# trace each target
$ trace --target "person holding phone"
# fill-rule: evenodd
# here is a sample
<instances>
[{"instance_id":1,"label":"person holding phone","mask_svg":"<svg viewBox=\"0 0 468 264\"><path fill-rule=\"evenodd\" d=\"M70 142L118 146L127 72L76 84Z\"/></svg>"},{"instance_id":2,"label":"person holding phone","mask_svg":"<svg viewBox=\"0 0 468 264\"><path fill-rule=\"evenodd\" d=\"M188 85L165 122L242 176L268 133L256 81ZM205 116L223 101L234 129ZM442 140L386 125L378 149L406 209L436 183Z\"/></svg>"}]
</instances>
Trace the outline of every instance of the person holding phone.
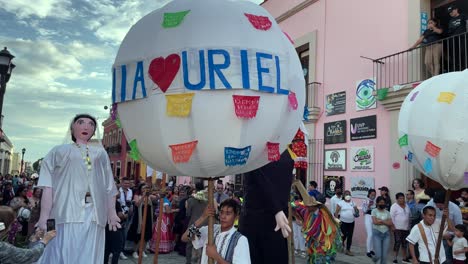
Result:
<instances>
[{"instance_id":1,"label":"person holding phone","mask_svg":"<svg viewBox=\"0 0 468 264\"><path fill-rule=\"evenodd\" d=\"M97 122L95 118L88 114L78 114L73 119L70 125L71 143L57 146L52 149L42 161L38 185L43 190L40 216L37 226L39 230L46 230L48 219L55 219L55 223L58 239L53 240L39 260L39 264L59 263L64 264L77 264L104 263L105 231L106 223L112 231L120 227L120 221L115 209L115 198L118 193L113 176L108 155L100 143L93 144L91 138L95 134Z\"/></svg>"},{"instance_id":2,"label":"person holding phone","mask_svg":"<svg viewBox=\"0 0 468 264\"><path fill-rule=\"evenodd\" d=\"M438 24L437 20L432 18L428 20L427 28L420 37L410 48L411 49L415 48L421 44L425 46L425 55L424 62L428 71L431 76L437 76L440 72L440 66L443 47L441 42L443 30Z\"/></svg>"},{"instance_id":3,"label":"person holding phone","mask_svg":"<svg viewBox=\"0 0 468 264\"><path fill-rule=\"evenodd\" d=\"M15 264L20 263L25 264L32 263L38 260L43 253L45 247L56 235L55 231L46 232L45 235L42 231L38 231L33 237L41 239L36 243L32 247L28 249L18 248L8 242L0 241L0 263L5 264ZM4 206L0 206L0 237L5 237L10 230L11 225L16 218L16 215L14 211L11 207Z\"/></svg>"}]
</instances>

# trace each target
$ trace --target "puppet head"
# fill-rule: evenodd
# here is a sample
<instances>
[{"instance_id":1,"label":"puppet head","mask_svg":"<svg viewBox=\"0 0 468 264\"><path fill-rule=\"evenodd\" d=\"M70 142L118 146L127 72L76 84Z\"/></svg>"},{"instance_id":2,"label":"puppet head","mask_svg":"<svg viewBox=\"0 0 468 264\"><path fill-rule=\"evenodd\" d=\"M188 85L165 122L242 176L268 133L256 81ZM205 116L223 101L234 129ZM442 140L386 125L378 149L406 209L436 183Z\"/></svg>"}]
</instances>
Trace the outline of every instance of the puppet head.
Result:
<instances>
[{"instance_id":1,"label":"puppet head","mask_svg":"<svg viewBox=\"0 0 468 264\"><path fill-rule=\"evenodd\" d=\"M96 119L92 116L88 114L79 114L74 117L72 122L70 126L72 140L77 143L87 143L95 133L97 124Z\"/></svg>"}]
</instances>

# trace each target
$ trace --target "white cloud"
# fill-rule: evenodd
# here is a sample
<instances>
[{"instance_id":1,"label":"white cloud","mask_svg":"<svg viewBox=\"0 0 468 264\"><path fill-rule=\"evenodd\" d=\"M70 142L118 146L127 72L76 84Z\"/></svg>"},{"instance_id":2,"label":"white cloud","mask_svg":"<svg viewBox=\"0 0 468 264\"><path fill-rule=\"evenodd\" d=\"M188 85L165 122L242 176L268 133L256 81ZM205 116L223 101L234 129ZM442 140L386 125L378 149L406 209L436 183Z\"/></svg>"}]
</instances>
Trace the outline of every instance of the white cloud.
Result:
<instances>
[{"instance_id":1,"label":"white cloud","mask_svg":"<svg viewBox=\"0 0 468 264\"><path fill-rule=\"evenodd\" d=\"M150 12L162 6L171 0L150 0L114 2L109 0L90 0L87 1L90 6L89 10L93 15L95 19L89 21L87 26L90 30L94 31L96 36L100 39L117 45L121 42L131 26L135 24L137 21Z\"/></svg>"},{"instance_id":2,"label":"white cloud","mask_svg":"<svg viewBox=\"0 0 468 264\"><path fill-rule=\"evenodd\" d=\"M37 17L42 18L51 17L60 18L62 19L72 17L70 12L71 8L71 0L37 0L33 1L29 0L0 0L0 7L5 10L12 13L16 14L17 18Z\"/></svg>"},{"instance_id":3,"label":"white cloud","mask_svg":"<svg viewBox=\"0 0 468 264\"><path fill-rule=\"evenodd\" d=\"M66 52L64 47L48 41L21 39L16 39L14 40L8 40L4 43L16 57L13 62L17 65L14 71L15 78L27 78L30 83L45 85L59 78L74 79L80 79L83 66L77 58L71 54Z\"/></svg>"},{"instance_id":4,"label":"white cloud","mask_svg":"<svg viewBox=\"0 0 468 264\"><path fill-rule=\"evenodd\" d=\"M103 45L98 45L80 42L81 41L74 41L67 45L67 47L69 50L70 54L81 60L94 60L107 59L112 62L113 50L114 48Z\"/></svg>"}]
</instances>

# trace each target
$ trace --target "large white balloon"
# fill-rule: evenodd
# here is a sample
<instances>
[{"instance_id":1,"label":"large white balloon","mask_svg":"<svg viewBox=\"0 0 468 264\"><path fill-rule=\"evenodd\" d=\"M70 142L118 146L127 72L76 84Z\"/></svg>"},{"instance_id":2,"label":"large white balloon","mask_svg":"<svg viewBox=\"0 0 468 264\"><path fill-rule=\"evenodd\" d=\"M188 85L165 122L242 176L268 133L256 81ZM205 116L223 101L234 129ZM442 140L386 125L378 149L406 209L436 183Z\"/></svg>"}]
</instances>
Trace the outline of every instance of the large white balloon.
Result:
<instances>
[{"instance_id":1,"label":"large white balloon","mask_svg":"<svg viewBox=\"0 0 468 264\"><path fill-rule=\"evenodd\" d=\"M468 186L468 85L468 70L461 72L455 72L439 75L425 81L416 87L406 98L401 108L398 126L400 139L399 143L408 160L420 171L445 187L455 190Z\"/></svg>"},{"instance_id":2,"label":"large white balloon","mask_svg":"<svg viewBox=\"0 0 468 264\"><path fill-rule=\"evenodd\" d=\"M175 0L144 17L131 28L121 45L113 67L113 102L118 103L118 115L128 141L136 140L141 157L155 169L174 175L187 175L201 177L223 176L250 171L268 163L267 142L279 143L279 152L284 151L300 126L305 102L305 82L301 65L295 49L270 14L263 8L248 1L218 0ZM191 109L187 116L169 116L167 109L168 105L166 95L193 93ZM256 117L246 118L236 116L233 95L260 96ZM198 141L188 162L174 162L170 145ZM225 147L242 149L251 146L246 164L231 160L238 165L225 163ZM174 112L180 111L184 106L178 105ZM179 102L191 100L178 98Z\"/></svg>"}]
</instances>

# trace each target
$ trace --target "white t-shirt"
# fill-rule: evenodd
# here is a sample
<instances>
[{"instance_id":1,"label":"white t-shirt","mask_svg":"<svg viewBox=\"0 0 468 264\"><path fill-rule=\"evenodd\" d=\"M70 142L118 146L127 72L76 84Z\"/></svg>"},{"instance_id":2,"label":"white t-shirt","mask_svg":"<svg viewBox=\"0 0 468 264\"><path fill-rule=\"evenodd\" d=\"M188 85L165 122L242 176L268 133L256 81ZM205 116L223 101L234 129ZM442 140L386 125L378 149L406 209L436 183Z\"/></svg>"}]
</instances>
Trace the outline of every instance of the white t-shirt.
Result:
<instances>
[{"instance_id":1,"label":"white t-shirt","mask_svg":"<svg viewBox=\"0 0 468 264\"><path fill-rule=\"evenodd\" d=\"M440 228L441 220L436 219L432 225L428 226L424 224L424 220L421 221L427 239L428 247L431 253L431 257L434 259L437 240ZM429 262L429 255L425 244L420 232L418 225L415 225L411 230L409 234L406 239L409 242L414 245L418 242L418 247L420 255L419 257L419 261ZM441 264L446 261L445 251L443 246L440 247L439 258ZM446 231L447 226L446 224L445 229Z\"/></svg>"},{"instance_id":2,"label":"white t-shirt","mask_svg":"<svg viewBox=\"0 0 468 264\"><path fill-rule=\"evenodd\" d=\"M340 221L347 223L352 223L355 221L354 212L354 208L355 204L351 201L352 202L347 202L343 200L342 200L336 205L340 206L341 209L339 213L340 217Z\"/></svg>"},{"instance_id":3,"label":"white t-shirt","mask_svg":"<svg viewBox=\"0 0 468 264\"><path fill-rule=\"evenodd\" d=\"M336 206L342 199L340 198L335 194L330 200L331 213L334 214L336 210Z\"/></svg>"},{"instance_id":4,"label":"white t-shirt","mask_svg":"<svg viewBox=\"0 0 468 264\"><path fill-rule=\"evenodd\" d=\"M466 239L463 237L460 238L456 237L453 239L453 258L457 260L466 260L466 256L465 253L457 254L454 253L456 251L462 250L467 247L468 247L468 243Z\"/></svg>"},{"instance_id":5,"label":"white t-shirt","mask_svg":"<svg viewBox=\"0 0 468 264\"><path fill-rule=\"evenodd\" d=\"M219 224L215 224L214 227L214 243L216 246L218 253L224 258L228 249L229 243L232 236L237 229L233 226L229 231L221 232L221 228ZM249 246L248 241L246 237L242 235L239 239L235 248L233 257L232 264L251 264L250 259ZM199 229L200 233L200 237L196 237L192 242L194 248L196 249L203 248L201 259L201 264L208 264L208 258L206 254L206 245L208 242L208 227L204 226Z\"/></svg>"},{"instance_id":6,"label":"white t-shirt","mask_svg":"<svg viewBox=\"0 0 468 264\"><path fill-rule=\"evenodd\" d=\"M405 206L403 209L399 204L395 203L391 206L390 211L390 213L392 220L396 230L409 230L409 226L410 210L409 206L405 204Z\"/></svg>"}]
</instances>

